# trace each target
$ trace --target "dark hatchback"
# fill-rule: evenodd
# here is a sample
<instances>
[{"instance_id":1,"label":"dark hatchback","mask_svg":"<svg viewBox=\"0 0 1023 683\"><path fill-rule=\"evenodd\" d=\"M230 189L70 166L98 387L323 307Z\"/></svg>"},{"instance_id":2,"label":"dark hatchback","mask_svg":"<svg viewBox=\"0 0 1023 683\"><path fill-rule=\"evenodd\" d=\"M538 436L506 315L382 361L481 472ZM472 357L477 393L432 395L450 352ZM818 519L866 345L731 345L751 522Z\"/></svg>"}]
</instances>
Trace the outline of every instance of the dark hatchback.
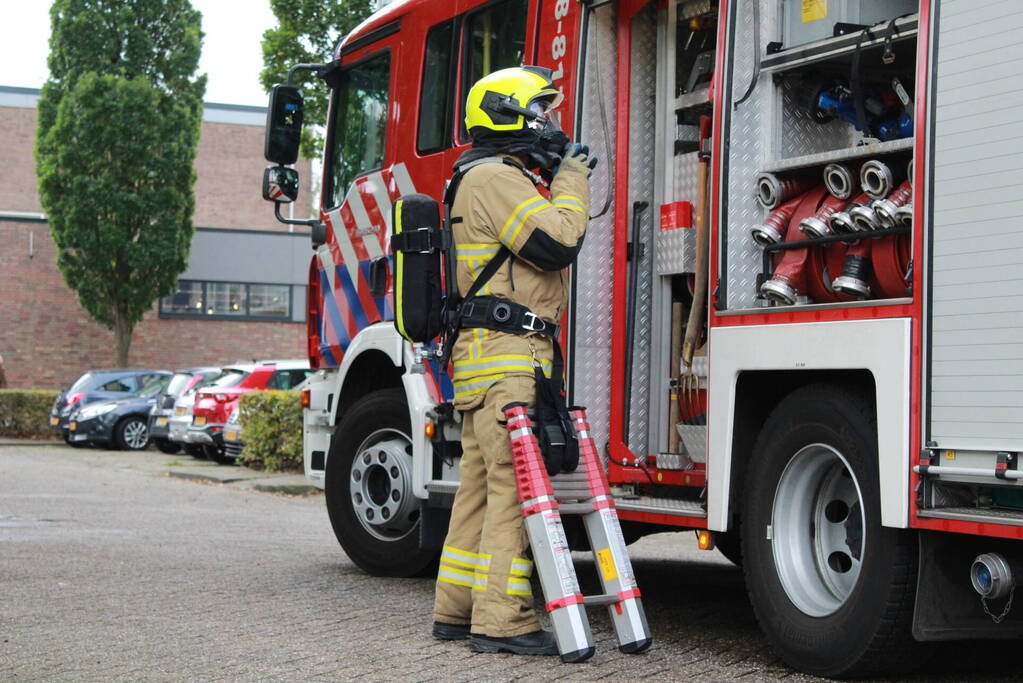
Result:
<instances>
[{"instance_id":1,"label":"dark hatchback","mask_svg":"<svg viewBox=\"0 0 1023 683\"><path fill-rule=\"evenodd\" d=\"M170 440L170 429L169 422L174 413L175 405L178 398L190 390L204 385L221 374L221 369L217 367L198 367L178 370L165 388L158 394L150 415L149 429L150 439L161 452L172 454L178 452L181 448L181 444Z\"/></svg>"},{"instance_id":2,"label":"dark hatchback","mask_svg":"<svg viewBox=\"0 0 1023 683\"><path fill-rule=\"evenodd\" d=\"M110 445L123 450L144 450L149 444L149 417L158 395L168 384L171 378L170 372L153 379L129 397L95 402L73 409L68 419L68 431L70 444L95 444Z\"/></svg>"},{"instance_id":3,"label":"dark hatchback","mask_svg":"<svg viewBox=\"0 0 1023 683\"><path fill-rule=\"evenodd\" d=\"M65 391L58 395L51 410L50 423L55 433L69 443L68 426L70 414L78 408L97 401L118 399L133 396L143 387L159 377L171 378L171 372L158 370L100 369L90 371L82 375Z\"/></svg>"}]
</instances>

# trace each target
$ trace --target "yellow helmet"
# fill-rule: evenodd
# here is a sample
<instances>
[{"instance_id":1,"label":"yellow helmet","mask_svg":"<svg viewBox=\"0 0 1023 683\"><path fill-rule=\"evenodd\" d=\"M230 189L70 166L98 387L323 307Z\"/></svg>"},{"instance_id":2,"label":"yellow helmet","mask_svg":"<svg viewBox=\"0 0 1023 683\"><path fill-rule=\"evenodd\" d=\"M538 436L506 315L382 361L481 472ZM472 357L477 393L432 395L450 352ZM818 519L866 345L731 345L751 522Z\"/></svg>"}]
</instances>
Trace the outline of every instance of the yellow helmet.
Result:
<instances>
[{"instance_id":1,"label":"yellow helmet","mask_svg":"<svg viewBox=\"0 0 1023 683\"><path fill-rule=\"evenodd\" d=\"M481 78L472 86L467 97L465 122L468 132L481 128L491 131L518 131L537 127L533 122L544 118L547 112L558 106L563 96L553 84L551 70L533 65L499 70Z\"/></svg>"}]
</instances>

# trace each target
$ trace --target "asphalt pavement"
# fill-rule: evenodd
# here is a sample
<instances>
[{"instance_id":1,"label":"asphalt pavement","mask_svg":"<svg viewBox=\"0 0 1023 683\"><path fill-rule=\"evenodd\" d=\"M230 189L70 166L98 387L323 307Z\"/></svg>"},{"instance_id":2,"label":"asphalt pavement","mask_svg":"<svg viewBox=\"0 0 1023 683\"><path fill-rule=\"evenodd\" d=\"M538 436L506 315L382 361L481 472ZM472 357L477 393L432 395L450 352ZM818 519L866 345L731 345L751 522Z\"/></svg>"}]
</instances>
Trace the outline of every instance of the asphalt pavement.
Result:
<instances>
[{"instance_id":1,"label":"asphalt pavement","mask_svg":"<svg viewBox=\"0 0 1023 683\"><path fill-rule=\"evenodd\" d=\"M743 587L741 571L715 552L698 551L691 533L657 534L629 546L656 644L647 654L631 656L617 652L605 613L590 611L598 652L588 663L567 666L552 658L473 654L465 643L437 642L429 636L434 586L431 579L383 579L365 575L347 559L333 537L321 494L290 495L254 488L260 477L238 476L241 469L201 464L185 456L0 444L0 681L85 680L479 681L484 680L816 680L788 669L771 651L757 627ZM981 674L932 664L917 680L1019 680L1004 667ZM582 583L595 582L592 561L579 553ZM189 470L209 478L183 477Z\"/></svg>"}]
</instances>

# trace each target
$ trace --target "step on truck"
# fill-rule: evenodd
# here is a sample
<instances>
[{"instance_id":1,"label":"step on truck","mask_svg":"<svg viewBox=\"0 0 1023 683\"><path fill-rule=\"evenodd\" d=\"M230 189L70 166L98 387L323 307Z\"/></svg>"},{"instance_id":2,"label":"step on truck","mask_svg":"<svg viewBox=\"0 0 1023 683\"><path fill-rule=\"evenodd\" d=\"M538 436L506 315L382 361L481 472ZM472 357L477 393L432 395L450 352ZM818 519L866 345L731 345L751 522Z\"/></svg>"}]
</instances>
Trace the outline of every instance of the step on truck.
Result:
<instances>
[{"instance_id":1,"label":"step on truck","mask_svg":"<svg viewBox=\"0 0 1023 683\"><path fill-rule=\"evenodd\" d=\"M592 214L586 244L571 272L571 304L563 322L568 402L586 406L627 539L666 529L690 529L744 568L749 598L770 644L788 664L812 674L848 676L902 671L937 641L1010 639L1023 636L1023 607L1011 606L1023 563L1023 315L1020 308L1023 200L1023 16L1012 3L989 0L897 0L859 3L818 0L401 0L383 5L339 43L327 64L297 65L270 98L263 194L280 210L298 194L295 162L302 110L300 74L321 80L331 90L318 217L308 220L313 247L307 292L308 352L315 375L304 395L304 463L307 476L323 489L338 542L355 563L373 575L410 576L429 571L442 541L458 480L459 418L451 409L452 386L433 345L409 345L393 328L391 205L399 196L419 191L440 200L454 161L469 142L462 120L464 97L471 83L492 70L526 63L551 68L565 97L559 113L564 129L602 158L591 180Z\"/></svg>"}]
</instances>

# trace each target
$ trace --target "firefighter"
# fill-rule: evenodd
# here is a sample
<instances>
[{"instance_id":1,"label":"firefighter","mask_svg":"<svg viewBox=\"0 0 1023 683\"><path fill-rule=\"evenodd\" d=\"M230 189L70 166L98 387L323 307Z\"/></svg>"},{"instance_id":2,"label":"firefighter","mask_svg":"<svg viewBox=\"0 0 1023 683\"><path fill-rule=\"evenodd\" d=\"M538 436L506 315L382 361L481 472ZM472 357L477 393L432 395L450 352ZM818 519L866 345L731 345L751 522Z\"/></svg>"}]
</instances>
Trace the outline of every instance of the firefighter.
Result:
<instances>
[{"instance_id":1,"label":"firefighter","mask_svg":"<svg viewBox=\"0 0 1023 683\"><path fill-rule=\"evenodd\" d=\"M454 501L449 530L442 551L437 582L433 636L443 640L469 639L473 651L544 655L558 654L553 634L541 629L534 612L530 581L533 566L527 552L528 542L519 509L509 438L501 423L503 406L512 402L535 402L534 366L539 365L548 378L554 373L557 326L567 302L568 266L573 263L582 244L588 220L589 191L588 178L596 163L584 145L571 144L559 127L555 110L562 98L547 69L528 66L497 71L479 80L468 93L465 122L473 144L456 162L456 170L470 166L458 185L451 212L459 292L466 293L489 261L508 249L507 258L474 298L466 300L461 331L452 351L455 406L462 414L461 484ZM537 191L541 177L550 178L550 200Z\"/></svg>"}]
</instances>

